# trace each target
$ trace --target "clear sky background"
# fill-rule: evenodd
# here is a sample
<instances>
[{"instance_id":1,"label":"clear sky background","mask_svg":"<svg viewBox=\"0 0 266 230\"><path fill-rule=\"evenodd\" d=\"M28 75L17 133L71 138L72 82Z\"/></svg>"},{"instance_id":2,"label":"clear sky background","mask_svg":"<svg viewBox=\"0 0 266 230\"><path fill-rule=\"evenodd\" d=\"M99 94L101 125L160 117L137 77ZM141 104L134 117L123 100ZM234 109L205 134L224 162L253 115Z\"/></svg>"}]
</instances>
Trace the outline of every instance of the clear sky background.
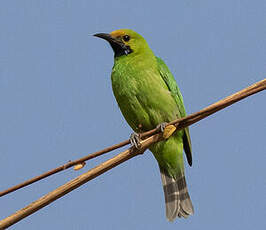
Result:
<instances>
[{"instance_id":1,"label":"clear sky background","mask_svg":"<svg viewBox=\"0 0 266 230\"><path fill-rule=\"evenodd\" d=\"M108 32L121 28L131 28L143 35L156 55L164 59L175 77L182 92L188 113L194 112L257 81L266 78L266 0L230 0L218 1L214 0L142 1L138 0L104 1L49 1L31 0L19 1L1 0L0 5L0 161L0 191L64 163L129 138L131 130L124 120L112 94L110 74L113 63L113 52L107 43L90 35L99 32ZM266 229L266 145L266 92L261 92L215 114L191 127L194 160L192 169L186 166L186 172L189 189L195 210L194 216L169 223L165 217L164 197L157 163L149 151L102 175L11 227L18 230L31 229L169 229L217 229ZM77 172L71 169L11 194L0 198L0 220L113 155L103 157L87 163L87 167Z\"/></svg>"}]
</instances>

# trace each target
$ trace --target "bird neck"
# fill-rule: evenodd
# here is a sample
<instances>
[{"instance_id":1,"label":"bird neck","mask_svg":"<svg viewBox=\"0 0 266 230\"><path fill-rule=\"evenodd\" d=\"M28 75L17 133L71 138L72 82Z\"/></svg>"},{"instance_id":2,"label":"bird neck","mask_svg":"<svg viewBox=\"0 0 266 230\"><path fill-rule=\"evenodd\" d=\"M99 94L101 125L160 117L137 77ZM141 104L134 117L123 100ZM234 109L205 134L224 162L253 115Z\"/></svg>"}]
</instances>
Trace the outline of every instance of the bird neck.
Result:
<instances>
[{"instance_id":1,"label":"bird neck","mask_svg":"<svg viewBox=\"0 0 266 230\"><path fill-rule=\"evenodd\" d=\"M132 65L136 65L136 66L140 65L144 65L151 66L156 65L156 58L151 49L147 49L137 52L133 52L127 55L119 56L120 57L115 57L114 62L115 62L114 64Z\"/></svg>"}]
</instances>

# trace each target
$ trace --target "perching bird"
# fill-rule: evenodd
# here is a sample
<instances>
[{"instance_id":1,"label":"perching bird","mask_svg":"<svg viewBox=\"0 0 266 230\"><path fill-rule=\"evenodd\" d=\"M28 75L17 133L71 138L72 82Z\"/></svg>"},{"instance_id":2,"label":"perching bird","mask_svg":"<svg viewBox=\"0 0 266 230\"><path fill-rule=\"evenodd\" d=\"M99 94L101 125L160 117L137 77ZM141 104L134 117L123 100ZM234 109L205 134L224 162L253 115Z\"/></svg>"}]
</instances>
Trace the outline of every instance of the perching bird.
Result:
<instances>
[{"instance_id":1,"label":"perching bird","mask_svg":"<svg viewBox=\"0 0 266 230\"><path fill-rule=\"evenodd\" d=\"M144 132L160 126L164 132L166 139L158 143L153 144L150 149L158 162L161 174L165 198L166 208L166 216L169 221L173 221L177 217L187 217L194 212L192 204L187 188L184 172L183 149L185 150L186 155L189 165L192 166L191 140L188 128L175 132L171 135L174 130L170 128L170 135L166 134L164 123L186 116L182 95L173 76L164 62L159 58L155 56L143 37L134 31L127 29L115 30L109 34L105 33L100 33L93 35L109 41L114 53L114 64L111 75L113 92L122 113L127 122L136 133ZM135 133L131 138L132 143L138 147L138 137Z\"/></svg>"}]
</instances>

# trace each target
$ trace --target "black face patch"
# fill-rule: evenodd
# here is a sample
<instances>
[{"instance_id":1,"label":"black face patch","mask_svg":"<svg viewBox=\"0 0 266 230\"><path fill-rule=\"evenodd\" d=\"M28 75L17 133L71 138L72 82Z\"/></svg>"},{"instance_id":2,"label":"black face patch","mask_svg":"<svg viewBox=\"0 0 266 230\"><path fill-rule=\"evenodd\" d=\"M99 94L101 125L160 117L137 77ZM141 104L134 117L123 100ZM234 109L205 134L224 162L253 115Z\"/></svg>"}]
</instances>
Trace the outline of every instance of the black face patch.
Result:
<instances>
[{"instance_id":1,"label":"black face patch","mask_svg":"<svg viewBox=\"0 0 266 230\"><path fill-rule=\"evenodd\" d=\"M120 50L117 54L115 51L115 57L122 56L123 55L127 55L133 52L133 50L129 47L131 46L125 46L125 47L121 49L123 50Z\"/></svg>"},{"instance_id":2,"label":"black face patch","mask_svg":"<svg viewBox=\"0 0 266 230\"><path fill-rule=\"evenodd\" d=\"M112 46L115 56L115 57L124 56L122 55L127 55L133 52L133 51L130 47L130 46L125 45L122 41L118 43L111 43L110 41L111 48Z\"/></svg>"},{"instance_id":3,"label":"black face patch","mask_svg":"<svg viewBox=\"0 0 266 230\"><path fill-rule=\"evenodd\" d=\"M130 40L130 36L126 35L122 37L113 37L109 34L105 33L100 33L93 35L95 36L104 39L109 42L114 52L116 58L117 57L124 55L128 55L134 51L130 48L130 46L124 44L123 40L122 39L129 41Z\"/></svg>"}]
</instances>

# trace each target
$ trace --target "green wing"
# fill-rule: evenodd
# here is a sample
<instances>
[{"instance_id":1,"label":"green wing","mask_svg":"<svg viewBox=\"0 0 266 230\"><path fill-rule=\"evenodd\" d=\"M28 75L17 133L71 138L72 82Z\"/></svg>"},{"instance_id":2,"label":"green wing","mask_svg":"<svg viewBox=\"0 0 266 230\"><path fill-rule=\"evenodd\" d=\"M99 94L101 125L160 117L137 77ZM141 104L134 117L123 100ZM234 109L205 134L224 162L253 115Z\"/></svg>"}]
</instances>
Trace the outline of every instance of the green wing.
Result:
<instances>
[{"instance_id":1,"label":"green wing","mask_svg":"<svg viewBox=\"0 0 266 230\"><path fill-rule=\"evenodd\" d=\"M173 75L171 73L167 66L163 61L163 60L157 57L156 57L158 65L158 69L160 73L160 74L167 86L172 95L175 100L181 115L181 117L185 117L186 115L185 106L184 108L183 98L176 82ZM184 130L183 142L186 155L188 163L191 167L192 163L192 154L191 141L188 127L187 126Z\"/></svg>"}]
</instances>

